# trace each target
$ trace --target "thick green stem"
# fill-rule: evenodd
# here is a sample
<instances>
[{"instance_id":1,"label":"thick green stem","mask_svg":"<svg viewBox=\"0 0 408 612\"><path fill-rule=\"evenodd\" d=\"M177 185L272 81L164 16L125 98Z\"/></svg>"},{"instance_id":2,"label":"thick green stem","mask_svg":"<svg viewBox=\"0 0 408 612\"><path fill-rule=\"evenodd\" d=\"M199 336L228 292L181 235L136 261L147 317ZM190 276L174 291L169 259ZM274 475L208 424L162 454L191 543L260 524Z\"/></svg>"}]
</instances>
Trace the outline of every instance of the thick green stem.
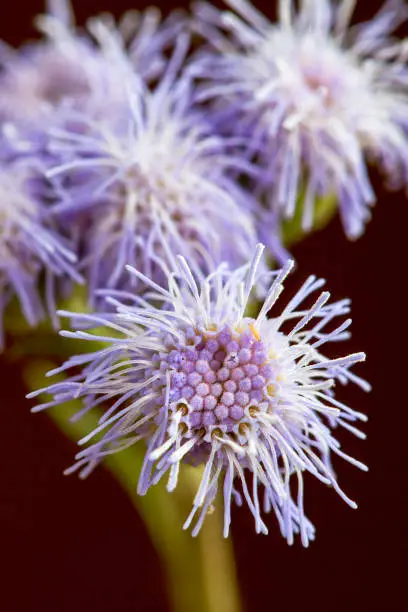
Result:
<instances>
[{"instance_id":1,"label":"thick green stem","mask_svg":"<svg viewBox=\"0 0 408 612\"><path fill-rule=\"evenodd\" d=\"M225 540L222 536L222 505L218 504L213 513L207 517L200 534L194 539L189 533L182 530L183 523L190 510L201 474L200 468L190 468L186 466L182 471L177 489L170 495L161 483L152 488L146 496L142 497L136 494L137 479L143 459L143 447L141 443L126 450L106 456L105 465L126 492L143 519L165 569L168 591L174 612L239 612L240 606L231 540ZM83 436L96 428L100 414L95 410L86 414L78 421L70 420L80 407L78 401L72 401L46 412L63 433L76 442ZM25 371L26 382L31 390L43 385L45 373L55 365L50 362L37 360L29 363Z\"/></svg>"}]
</instances>

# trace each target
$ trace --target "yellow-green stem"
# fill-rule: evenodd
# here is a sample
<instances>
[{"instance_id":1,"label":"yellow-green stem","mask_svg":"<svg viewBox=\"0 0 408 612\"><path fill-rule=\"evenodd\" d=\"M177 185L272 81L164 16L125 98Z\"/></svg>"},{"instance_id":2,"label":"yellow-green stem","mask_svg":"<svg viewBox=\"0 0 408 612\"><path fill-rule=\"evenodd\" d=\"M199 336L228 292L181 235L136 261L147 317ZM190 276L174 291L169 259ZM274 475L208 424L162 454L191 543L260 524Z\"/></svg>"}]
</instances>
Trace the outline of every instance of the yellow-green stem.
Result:
<instances>
[{"instance_id":1,"label":"yellow-green stem","mask_svg":"<svg viewBox=\"0 0 408 612\"><path fill-rule=\"evenodd\" d=\"M317 198L314 207L314 214L312 228L307 230L303 229L303 204L304 194L300 194L298 200L294 216L290 219L282 222L282 239L284 244L287 248L291 248L295 244L299 242L312 232L318 231L324 228L331 220L335 215L337 211L337 200L334 193L321 198Z\"/></svg>"}]
</instances>

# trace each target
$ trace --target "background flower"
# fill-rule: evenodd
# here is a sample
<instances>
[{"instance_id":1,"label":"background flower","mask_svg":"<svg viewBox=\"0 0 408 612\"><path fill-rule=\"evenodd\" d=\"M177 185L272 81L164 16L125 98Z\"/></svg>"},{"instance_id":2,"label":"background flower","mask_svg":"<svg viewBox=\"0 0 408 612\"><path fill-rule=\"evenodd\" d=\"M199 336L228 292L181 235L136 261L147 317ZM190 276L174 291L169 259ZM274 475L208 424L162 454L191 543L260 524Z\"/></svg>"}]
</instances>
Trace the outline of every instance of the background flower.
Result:
<instances>
[{"instance_id":1,"label":"background flower","mask_svg":"<svg viewBox=\"0 0 408 612\"><path fill-rule=\"evenodd\" d=\"M406 43L392 38L392 31L406 19L406 6L400 1L389 0L371 21L352 28L348 25L356 2L323 0L301 1L297 12L293 0L280 0L279 5L279 20L276 24L269 21L246 0L227 0L227 4L236 12L219 11L207 4L197 3L194 25L212 44L213 50L200 51L190 70L202 82L199 101L211 101L217 128L246 138L248 157L256 159L264 168L263 178L268 207L279 207L288 219L294 215L299 192L304 189L303 222L305 230L312 227L315 201L317 197L335 193L346 233L352 239L362 234L375 198L367 173L366 159L375 160L384 172L391 186L399 187L407 183L408 142L407 137L408 109L406 58Z\"/></svg>"},{"instance_id":2,"label":"background flower","mask_svg":"<svg viewBox=\"0 0 408 612\"><path fill-rule=\"evenodd\" d=\"M56 160L47 175L54 182L61 202L53 210L73 232L82 235L79 248L82 255L81 266L88 280L91 299L95 297L95 289L103 287L124 289L131 279L123 272L125 264L133 265L160 283L164 281L168 270L174 268L174 254L178 252L188 257L194 272L210 271L216 263L224 259L232 263L243 261L256 241L255 225L249 213L255 207L252 196L240 186L229 171L246 165L240 156L229 152L229 141L213 134L209 125L193 106L190 80L178 75L189 45L187 34L179 37L172 57L162 77L153 89L135 74L127 82L127 102L118 112L102 119L87 113L68 113L62 128L51 130L48 148ZM118 72L127 59L123 56L118 59Z\"/></svg>"},{"instance_id":3,"label":"background flower","mask_svg":"<svg viewBox=\"0 0 408 612\"><path fill-rule=\"evenodd\" d=\"M173 15L162 23L159 10L152 8L142 13L136 11L127 13L117 25L110 14L92 18L87 23L87 29L78 29L75 24L73 12L69 0L50 0L48 13L37 18L37 26L44 36L42 40L30 43L21 49L16 50L2 42L0 57L3 70L0 79L2 94L0 105L0 120L24 125L26 129L44 130L49 126L52 115L63 105L91 113L94 118L120 111L120 105L126 102L126 80L132 77L135 72L148 81L158 77L168 62L165 53L183 27L183 20L180 15ZM117 55L124 53L128 59L128 64L122 62L120 71Z\"/></svg>"},{"instance_id":4,"label":"background flower","mask_svg":"<svg viewBox=\"0 0 408 612\"><path fill-rule=\"evenodd\" d=\"M45 283L45 300L48 307L48 313L56 326L55 309L55 278L65 277L80 283L81 279L75 268L75 257L53 222L44 203L48 194L42 179L41 167L29 161L23 160L10 161L6 163L3 159L0 174L0 348L3 340L2 327L3 312L10 300L16 295L20 303L24 315L29 325L36 325L45 315L41 299L43 279Z\"/></svg>"}]
</instances>

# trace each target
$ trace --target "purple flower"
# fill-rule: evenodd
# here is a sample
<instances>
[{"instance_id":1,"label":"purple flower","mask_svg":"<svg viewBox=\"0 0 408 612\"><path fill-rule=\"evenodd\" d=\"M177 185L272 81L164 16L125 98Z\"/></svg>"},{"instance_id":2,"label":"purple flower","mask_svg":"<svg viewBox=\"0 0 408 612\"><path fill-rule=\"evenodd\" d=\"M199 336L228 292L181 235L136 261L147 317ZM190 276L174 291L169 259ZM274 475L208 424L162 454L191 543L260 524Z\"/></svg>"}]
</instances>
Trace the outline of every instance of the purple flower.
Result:
<instances>
[{"instance_id":1,"label":"purple flower","mask_svg":"<svg viewBox=\"0 0 408 612\"><path fill-rule=\"evenodd\" d=\"M127 102L118 113L96 118L87 112L73 112L65 117L63 127L50 131L49 150L58 161L47 175L55 183L61 202L53 209L73 230L80 225L82 261L81 266L89 282L90 295L94 296L95 289L104 287L126 289L131 279L124 272L125 263L131 264L159 283L165 282L169 270L174 268L175 252L188 258L194 272L209 271L223 259L233 263L242 263L256 243L256 234L250 211L254 206L250 196L238 184L229 172L246 164L240 157L229 152L229 142L213 135L205 119L193 107L189 80L179 75L189 44L189 36L183 35L178 37L174 52L162 77L153 89L135 75L127 84ZM126 60L124 55L118 62L120 67Z\"/></svg>"},{"instance_id":2,"label":"purple flower","mask_svg":"<svg viewBox=\"0 0 408 612\"><path fill-rule=\"evenodd\" d=\"M11 162L3 162L0 174L0 348L3 340L2 325L3 311L13 296L17 296L27 322L31 325L36 325L45 315L41 297L41 287L44 280L45 290L45 300L55 326L55 281L63 276L81 283L81 279L75 269L75 255L70 251L66 242L58 233L50 217L47 207L43 203L49 195L42 179L42 174L38 165L23 159Z\"/></svg>"},{"instance_id":3,"label":"purple flower","mask_svg":"<svg viewBox=\"0 0 408 612\"><path fill-rule=\"evenodd\" d=\"M134 12L126 14L117 26L109 15L90 19L84 32L76 29L70 3L66 0L55 0L50 2L50 13L39 17L36 21L38 28L44 35L43 40L27 45L20 50L15 50L2 43L0 50L0 61L2 68L0 83L2 94L0 102L0 121L21 124L26 128L30 127L44 130L49 126L55 112L63 105L89 111L96 120L98 116L116 112L126 97L126 81L132 78L135 71L148 81L159 76L167 63L165 53L183 26L183 20L171 16L161 24L158 10L151 8L142 13ZM126 55L128 63L122 62L119 68L118 58L120 54Z\"/></svg>"},{"instance_id":4,"label":"purple flower","mask_svg":"<svg viewBox=\"0 0 408 612\"><path fill-rule=\"evenodd\" d=\"M213 44L213 50L200 51L191 68L192 73L201 80L199 100L212 103L214 121L219 128L246 139L248 156L263 166L263 186L270 208L278 207L288 219L294 214L298 193L304 191L303 226L308 230L312 225L316 197L334 194L337 198L345 230L350 239L362 234L375 198L367 173L366 159L376 161L394 188L408 183L408 98L407 94L406 43L391 38L391 33L407 17L407 8L400 0L389 0L372 21L350 28L349 22L356 2L345 0L335 3L328 0L300 1L298 12L291 0L279 0L279 22L271 23L246 0L225 0L235 12L221 12L206 4L197 4L194 26Z\"/></svg>"},{"instance_id":5,"label":"purple flower","mask_svg":"<svg viewBox=\"0 0 408 612\"><path fill-rule=\"evenodd\" d=\"M59 313L73 318L82 330L60 333L78 340L102 340L106 346L94 352L70 358L56 373L75 368L72 377L29 395L34 397L45 391L54 397L49 402L35 407L36 411L77 398L83 398L85 412L96 406L105 405L105 411L96 430L81 440L80 445L91 443L76 455L77 462L68 472L78 471L85 478L107 454L117 452L143 439L148 446L137 489L141 495L166 475L169 492L176 487L181 464L203 465L204 470L185 529L195 520L194 534L198 533L219 487L223 489L224 511L224 536L228 535L231 518L231 503L245 500L253 515L257 532L268 533L260 511L274 510L282 534L292 544L294 533L300 533L304 546L314 537L314 527L303 513L303 475L306 470L337 492L351 507L357 507L340 488L331 465L331 455L337 455L364 470L365 466L343 452L332 431L335 426L342 426L360 438L365 435L352 424L367 418L336 399L333 390L336 382L353 382L368 390L368 385L351 372L351 366L365 358L363 352L331 360L320 351L325 343L342 341L348 337L350 318L336 325L335 320L349 312L349 300L329 303L329 292L321 293L310 307L304 305L325 282L311 276L280 312L266 318L283 289L282 283L291 268L290 261L282 270L270 274L274 279L257 318L246 317L245 310L258 274L263 247L259 244L249 264L232 271L224 263L198 283L183 256L178 258L178 270L168 276L168 289L162 288L133 268L128 267L128 273L145 283L150 291L148 300L128 294L126 304L107 290L108 300L117 309L114 315ZM110 333L102 336L83 331L83 327L98 328L105 321ZM292 480L296 481L297 497L293 499L291 493Z\"/></svg>"}]
</instances>

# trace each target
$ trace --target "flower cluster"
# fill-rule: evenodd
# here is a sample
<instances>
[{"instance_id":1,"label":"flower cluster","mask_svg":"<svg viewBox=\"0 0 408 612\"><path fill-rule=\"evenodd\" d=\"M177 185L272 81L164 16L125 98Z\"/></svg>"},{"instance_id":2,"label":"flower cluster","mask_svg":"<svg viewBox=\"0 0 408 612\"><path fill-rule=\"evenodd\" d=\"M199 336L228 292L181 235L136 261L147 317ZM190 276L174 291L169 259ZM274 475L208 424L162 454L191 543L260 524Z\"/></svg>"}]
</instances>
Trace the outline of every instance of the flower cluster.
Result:
<instances>
[{"instance_id":1,"label":"flower cluster","mask_svg":"<svg viewBox=\"0 0 408 612\"><path fill-rule=\"evenodd\" d=\"M306 471L337 491L348 504L355 505L340 488L331 461L335 454L365 470L365 466L344 453L332 430L339 426L363 438L355 422L366 418L335 398L334 384L352 382L367 390L369 385L351 371L355 363L364 360L363 352L342 357L322 354L322 345L347 339L350 319L335 323L350 311L348 300L331 303L327 291L312 299L324 282L311 276L279 312L274 307L292 265L287 249L294 234L317 227L316 211L335 198L348 238L362 234L375 197L368 175L368 161L375 160L393 188L408 184L408 110L407 45L392 38L394 30L405 20L408 12L400 0L389 0L371 22L351 27L354 0L277 0L278 19L272 23L246 0L225 0L231 10L220 10L205 3L195 4L191 16L177 10L163 20L157 8L128 13L119 21L106 14L90 19L83 28L76 24L69 0L48 0L49 11L35 20L43 38L16 50L2 42L0 50L0 324L6 307L17 301L28 323L35 326L47 311L56 327L59 315L72 317L74 331L61 333L79 340L99 339L104 348L73 357L57 370L63 380L31 395L47 392L53 397L36 410L81 397L83 413L98 407L104 410L98 428L80 441L84 445L72 470L85 477L105 457L139 441L147 448L138 488L141 495L166 475L168 490L176 488L181 464L201 466L202 478L186 525L196 534L221 488L224 502L224 536L229 534L232 501L248 503L258 533L268 531L262 514L272 509L289 544L297 532L305 546L314 536L314 528L303 511L303 476ZM86 315L57 310L62 298L77 297L76 282L86 285ZM255 317L256 299L264 302Z\"/></svg>"},{"instance_id":2,"label":"flower cluster","mask_svg":"<svg viewBox=\"0 0 408 612\"><path fill-rule=\"evenodd\" d=\"M195 27L213 47L200 52L190 71L202 82L197 98L212 104L213 120L218 128L246 140L247 157L255 159L263 169L263 190L267 207L280 209L287 219L294 215L300 190L304 191L303 206L303 227L308 231L313 225L314 205L317 197L333 194L337 199L345 230L350 239L362 235L375 197L367 173L366 158L377 161L393 186L408 185L408 138L407 47L405 41L397 42L391 35L393 30L404 21L408 13L406 5L399 1L388 1L371 22L348 29L355 1L301 0L296 13L293 0L278 0L279 18L277 23L270 22L246 0L225 0L235 12L219 11L207 4L198 2L195 13Z\"/></svg>"},{"instance_id":3,"label":"flower cluster","mask_svg":"<svg viewBox=\"0 0 408 612\"><path fill-rule=\"evenodd\" d=\"M62 332L66 336L84 340L96 339L107 341L106 348L72 358L51 374L75 368L75 375L30 395L34 397L45 391L54 397L34 410L40 410L74 398L83 398L85 411L107 402L99 427L79 442L91 444L77 454L77 462L68 472L79 470L82 477L87 476L106 454L118 451L144 438L147 448L138 488L141 495L166 475L169 492L176 487L181 462L205 467L185 528L196 518L193 534L197 534L222 482L224 503L224 536L229 532L232 500L243 501L235 483L240 481L244 498L254 517L257 532L268 533L261 514L273 509L283 535L292 544L294 534L299 532L305 547L314 536L314 528L305 516L303 508L303 472L308 471L325 484L333 487L346 502L356 507L339 486L331 464L331 455L337 455L365 470L364 464L345 454L330 428L339 424L360 437L365 435L351 423L366 418L339 401L332 392L335 382L353 382L368 390L368 385L351 372L351 367L366 357L363 353L330 359L321 352L322 345L347 338L350 318L333 327L333 321L349 311L349 300L329 303L329 292L322 292L308 309L305 303L325 282L311 276L280 312L268 319L268 314L280 295L292 262L273 274L273 281L256 318L245 315L251 290L256 282L263 246L259 245L250 263L231 271L224 263L198 282L184 258L178 257L179 269L168 276L168 289L161 287L132 267L127 270L150 288L149 302L130 294L119 300L107 291L107 299L116 309L116 314L105 319L113 337L107 338L84 331ZM81 326L98 327L103 319L100 315L62 312ZM293 499L293 477L297 482L297 497ZM251 473L252 491L249 486L246 473ZM291 331L283 331L291 322Z\"/></svg>"}]
</instances>

